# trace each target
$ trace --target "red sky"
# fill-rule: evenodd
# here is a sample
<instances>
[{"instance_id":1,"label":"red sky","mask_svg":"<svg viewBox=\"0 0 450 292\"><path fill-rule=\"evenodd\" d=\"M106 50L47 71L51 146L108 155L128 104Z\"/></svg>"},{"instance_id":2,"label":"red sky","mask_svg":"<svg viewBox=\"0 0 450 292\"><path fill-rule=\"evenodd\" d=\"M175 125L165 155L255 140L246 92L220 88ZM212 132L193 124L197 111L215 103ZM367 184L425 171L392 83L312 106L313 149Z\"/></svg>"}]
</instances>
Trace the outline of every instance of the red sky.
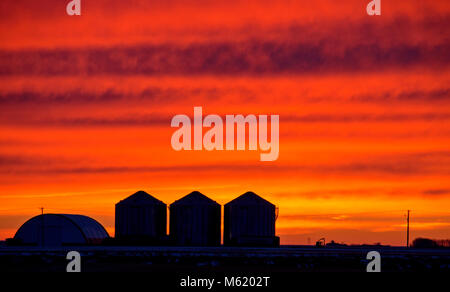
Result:
<instances>
[{"instance_id":1,"label":"red sky","mask_svg":"<svg viewBox=\"0 0 450 292\"><path fill-rule=\"evenodd\" d=\"M39 213L39 207L44 206L47 212L81 213L97 219L113 234L114 226L114 204L137 190L143 189L168 204L196 189L223 204L250 189L279 206L277 232L283 244L304 244L322 237L348 243L380 243L400 245L405 243L405 213L412 209L411 237L448 238L450 233L450 7L449 1L382 1L382 17L368 17L364 9L369 0L269 1L187 1L177 0L155 1L82 0L82 17L70 17L65 14L66 1L53 0L33 1L2 0L0 4L0 239L12 237L16 229L28 218ZM174 130L169 121L176 114L193 115L193 106L202 106L204 114L280 114L280 156L276 162L259 162L259 151L174 152L169 141Z\"/></svg>"}]
</instances>

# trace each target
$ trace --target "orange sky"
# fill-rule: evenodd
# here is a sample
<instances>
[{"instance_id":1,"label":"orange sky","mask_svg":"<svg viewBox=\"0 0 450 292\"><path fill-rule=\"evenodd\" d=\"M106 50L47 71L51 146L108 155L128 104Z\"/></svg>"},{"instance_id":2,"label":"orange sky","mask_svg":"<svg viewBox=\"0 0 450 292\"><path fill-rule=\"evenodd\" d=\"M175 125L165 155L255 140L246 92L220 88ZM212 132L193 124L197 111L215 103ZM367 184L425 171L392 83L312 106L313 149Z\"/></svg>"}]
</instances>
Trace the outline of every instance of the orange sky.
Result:
<instances>
[{"instance_id":1,"label":"orange sky","mask_svg":"<svg viewBox=\"0 0 450 292\"><path fill-rule=\"evenodd\" d=\"M276 230L283 244L305 244L321 238L349 243L380 243L400 245L405 243L405 213L412 209L411 237L448 238L450 233L450 5L448 1L382 1L382 17L369 17L365 13L366 0L337 1L206 1L146 1L82 0L82 17L65 16L65 1L54 0L28 1L3 0L0 4L0 240L12 236L20 225L44 206L47 212L79 213L91 216L101 222L112 235L114 228L114 203L138 190L143 189L168 204L194 190L198 190L222 204L251 189L280 207ZM170 119L177 114L193 115L193 106L202 106L204 114L280 114L280 156L276 162L259 162L259 151L180 151L172 151Z\"/></svg>"}]
</instances>

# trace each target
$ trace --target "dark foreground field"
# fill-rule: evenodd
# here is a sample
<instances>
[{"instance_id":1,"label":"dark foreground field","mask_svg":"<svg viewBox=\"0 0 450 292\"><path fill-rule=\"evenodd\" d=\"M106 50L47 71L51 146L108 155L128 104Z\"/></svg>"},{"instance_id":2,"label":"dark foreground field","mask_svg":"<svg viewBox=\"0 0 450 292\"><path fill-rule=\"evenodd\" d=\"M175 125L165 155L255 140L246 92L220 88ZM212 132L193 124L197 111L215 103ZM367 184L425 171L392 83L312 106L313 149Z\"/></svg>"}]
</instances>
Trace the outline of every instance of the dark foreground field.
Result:
<instances>
[{"instance_id":1,"label":"dark foreground field","mask_svg":"<svg viewBox=\"0 0 450 292\"><path fill-rule=\"evenodd\" d=\"M387 272L399 272L412 271L417 272L450 271L450 249L411 249L391 247L346 247L322 248L306 246L271 248L241 248L219 247L212 248L160 247L98 247L76 246L74 247L50 248L45 249L32 247L0 247L0 271L20 272L25 271L46 271L65 272L67 263L66 257L67 251L78 251L81 255L81 263L82 271L92 272L103 271L129 271L185 273L199 272L250 273L291 272L336 272L340 271L365 272L368 261L366 257L367 253L374 250L381 253L381 270Z\"/></svg>"}]
</instances>

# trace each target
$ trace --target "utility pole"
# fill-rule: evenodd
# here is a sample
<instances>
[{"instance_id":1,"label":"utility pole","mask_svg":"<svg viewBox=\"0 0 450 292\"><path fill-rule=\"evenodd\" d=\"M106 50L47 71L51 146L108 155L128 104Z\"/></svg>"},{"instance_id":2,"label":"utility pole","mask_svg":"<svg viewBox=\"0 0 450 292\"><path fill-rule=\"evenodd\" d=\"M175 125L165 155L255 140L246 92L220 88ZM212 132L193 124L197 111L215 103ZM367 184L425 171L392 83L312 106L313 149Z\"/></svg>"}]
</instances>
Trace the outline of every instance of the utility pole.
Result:
<instances>
[{"instance_id":1,"label":"utility pole","mask_svg":"<svg viewBox=\"0 0 450 292\"><path fill-rule=\"evenodd\" d=\"M45 236L44 229L45 231L44 222L44 216L41 216L41 246L44 246L45 244ZM44 207L39 208L41 209L41 215L45 214L44 213Z\"/></svg>"},{"instance_id":2,"label":"utility pole","mask_svg":"<svg viewBox=\"0 0 450 292\"><path fill-rule=\"evenodd\" d=\"M406 246L409 247L409 234L410 226L409 228L410 222L410 210L408 210L407 213L407 242Z\"/></svg>"}]
</instances>

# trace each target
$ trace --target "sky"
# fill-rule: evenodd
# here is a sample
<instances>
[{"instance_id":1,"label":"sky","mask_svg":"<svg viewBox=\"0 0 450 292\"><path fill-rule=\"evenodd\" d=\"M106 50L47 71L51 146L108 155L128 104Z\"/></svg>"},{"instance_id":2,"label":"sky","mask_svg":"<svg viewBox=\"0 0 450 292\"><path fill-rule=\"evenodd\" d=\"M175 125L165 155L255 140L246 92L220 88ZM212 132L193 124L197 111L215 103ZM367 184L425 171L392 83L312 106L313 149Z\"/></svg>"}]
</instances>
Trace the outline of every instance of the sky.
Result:
<instances>
[{"instance_id":1,"label":"sky","mask_svg":"<svg viewBox=\"0 0 450 292\"><path fill-rule=\"evenodd\" d=\"M0 240L13 236L20 225L41 212L85 214L97 220L114 235L114 204L141 189L169 204L196 189L223 205L250 189L273 203L280 209L276 225L282 244L308 244L324 237L335 242L406 245L406 212L411 209L411 237L450 238L450 3L446 0L382 1L382 16L369 17L366 13L367 0L317 1L260 0L240 1L173 0L157 1L82 0L82 16L66 16L66 0L1 0L0 5ZM175 129L170 127L171 118L179 113L193 116L193 106L202 106L204 114L275 114L280 116L280 151L278 160L262 162L257 151L173 151L170 141Z\"/></svg>"}]
</instances>

